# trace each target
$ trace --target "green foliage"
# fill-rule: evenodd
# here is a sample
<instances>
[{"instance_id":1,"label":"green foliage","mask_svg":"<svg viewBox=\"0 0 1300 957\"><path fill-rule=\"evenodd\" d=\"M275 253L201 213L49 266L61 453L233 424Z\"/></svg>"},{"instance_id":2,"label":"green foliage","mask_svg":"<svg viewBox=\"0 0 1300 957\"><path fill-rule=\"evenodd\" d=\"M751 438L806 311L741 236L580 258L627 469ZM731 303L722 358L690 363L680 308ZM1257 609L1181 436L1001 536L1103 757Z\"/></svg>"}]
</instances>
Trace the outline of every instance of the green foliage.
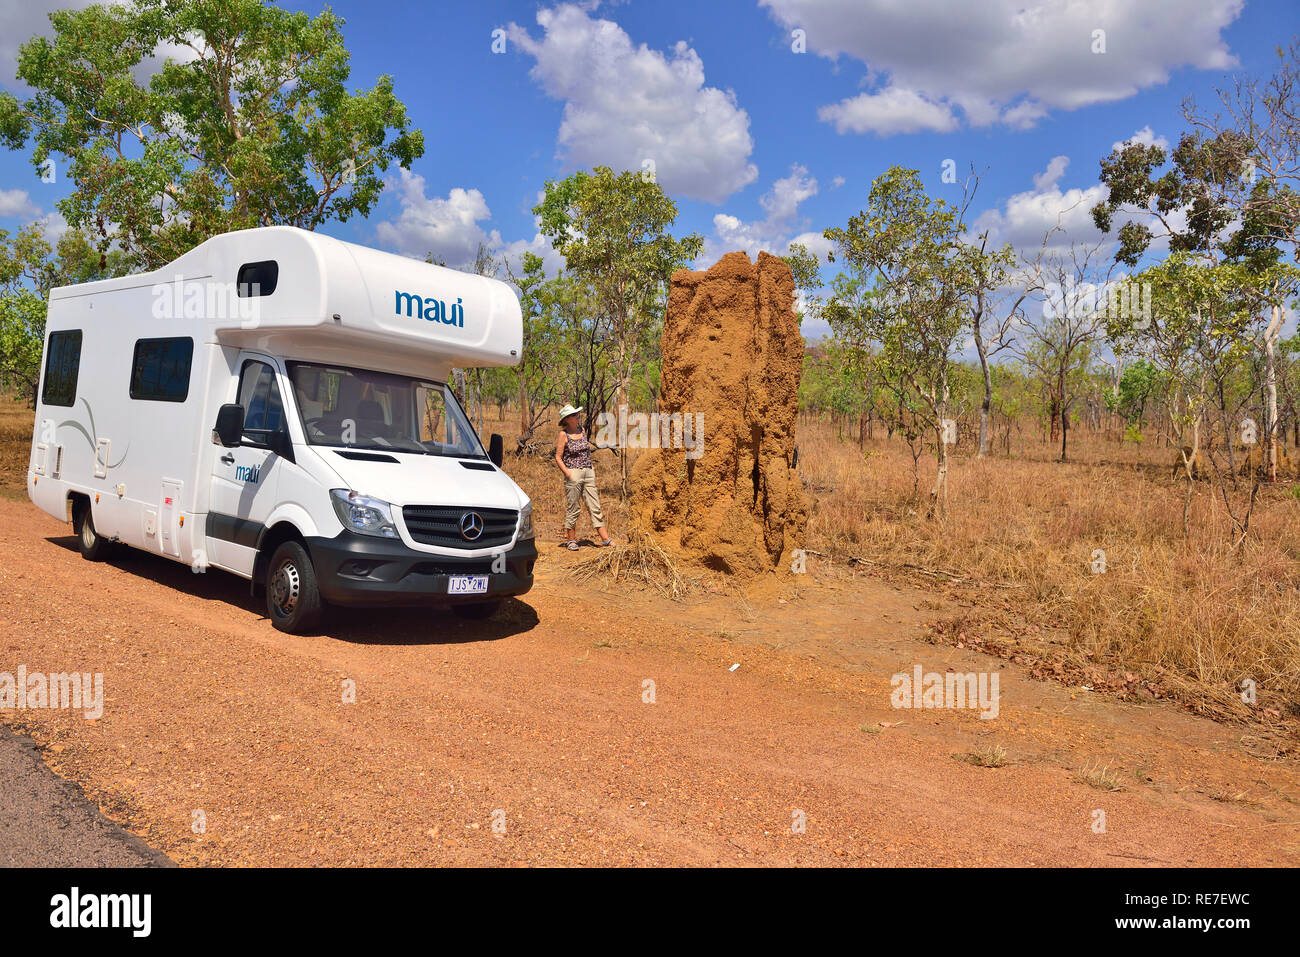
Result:
<instances>
[{"instance_id":1,"label":"green foliage","mask_svg":"<svg viewBox=\"0 0 1300 957\"><path fill-rule=\"evenodd\" d=\"M1148 402L1152 400L1161 387L1163 378L1155 365L1144 359L1139 359L1125 367L1120 377L1117 394L1107 393L1107 404L1109 410L1122 416L1129 427L1139 427Z\"/></svg>"},{"instance_id":2,"label":"green foliage","mask_svg":"<svg viewBox=\"0 0 1300 957\"><path fill-rule=\"evenodd\" d=\"M812 413L829 413L842 417L856 417L874 409L881 398L880 391L874 380L868 357L858 353L851 356L842 344L832 340L805 352L800 386L799 399L801 408Z\"/></svg>"},{"instance_id":3,"label":"green foliage","mask_svg":"<svg viewBox=\"0 0 1300 957\"><path fill-rule=\"evenodd\" d=\"M29 290L0 291L0 385L19 388L28 396L34 395L36 385L39 379L39 365L45 329L45 302Z\"/></svg>"},{"instance_id":4,"label":"green foliage","mask_svg":"<svg viewBox=\"0 0 1300 957\"><path fill-rule=\"evenodd\" d=\"M786 256L782 257L791 268L797 295L802 295L806 310L814 316L819 314L822 304L822 299L817 293L824 286L820 273L820 260L802 244L792 243ZM805 315L804 311L799 311L796 316L801 324Z\"/></svg>"},{"instance_id":5,"label":"green foliage","mask_svg":"<svg viewBox=\"0 0 1300 957\"><path fill-rule=\"evenodd\" d=\"M934 421L944 400L950 356L964 320L960 305L969 278L957 238L963 229L956 209L942 200L931 200L925 193L917 171L893 166L873 183L866 210L850 218L846 227L825 230L825 237L836 244L830 260L843 262L846 269L833 279L831 296L824 313L836 337L851 350L860 350L874 342L880 344L880 360L887 369L886 378L902 377L927 399Z\"/></svg>"},{"instance_id":6,"label":"green foliage","mask_svg":"<svg viewBox=\"0 0 1300 957\"><path fill-rule=\"evenodd\" d=\"M1009 248L988 252L963 240L966 229L959 209L926 195L917 171L895 166L873 182L866 209L851 218L846 227L825 230L824 236L835 244L829 260L842 262L846 268L832 280L829 298L822 312L845 354L846 368L872 368L890 418L913 440L916 428L933 432L939 467L935 497L945 494L946 450L938 435L944 420L950 416L953 380L962 394L983 386L973 373L963 376L952 360L959 338L966 330L973 309L983 309L983 296L1005 280L1014 264Z\"/></svg>"},{"instance_id":7,"label":"green foliage","mask_svg":"<svg viewBox=\"0 0 1300 957\"><path fill-rule=\"evenodd\" d=\"M1174 252L1163 262L1147 268L1136 278L1151 285L1154 316L1148 321L1131 317L1111 317L1112 336L1136 336L1159 375L1169 383L1172 393L1170 415L1179 427L1195 426L1212 406L1219 412L1210 421L1222 421L1223 443L1230 441L1227 401L1233 379L1254 356L1262 322L1260 315L1263 306L1274 298L1278 289L1295 283L1295 268L1280 264L1260 272L1242 262L1215 262L1188 252Z\"/></svg>"},{"instance_id":8,"label":"green foliage","mask_svg":"<svg viewBox=\"0 0 1300 957\"><path fill-rule=\"evenodd\" d=\"M100 250L122 249L133 268L157 268L214 234L260 225L287 224L312 229L326 221L370 213L383 187L382 175L393 161L406 168L423 153L423 134L410 128L405 106L394 96L391 78L382 75L370 90L349 91L350 65L341 32L342 20L327 9L314 17L255 0L139 0L51 13L54 37L30 39L20 49L18 75L36 92L26 100L0 93L0 140L14 150L32 144L32 164L39 169L51 154L65 155L76 190L58 205L69 224L92 235ZM144 82L136 79L156 49L169 44L186 50L187 62L170 59Z\"/></svg>"},{"instance_id":9,"label":"green foliage","mask_svg":"<svg viewBox=\"0 0 1300 957\"><path fill-rule=\"evenodd\" d=\"M589 173L581 170L561 182L547 182L544 197L533 212L541 217L541 232L552 240L553 247L564 256L569 273L590 283L614 327L635 321L662 298L663 289L673 272L691 262L702 249L702 238L696 233L679 240L667 232L676 220L677 207L655 181L630 170L616 174L604 166Z\"/></svg>"},{"instance_id":10,"label":"green foliage","mask_svg":"<svg viewBox=\"0 0 1300 957\"><path fill-rule=\"evenodd\" d=\"M520 407L520 446L527 445L544 419L548 406L567 401L565 391L570 385L564 370L576 367L578 360L574 346L576 338L569 325L576 315L566 294L573 284L561 277L546 278L543 258L531 253L524 253L521 275L510 275L519 291L524 330L521 362L512 371Z\"/></svg>"},{"instance_id":11,"label":"green foliage","mask_svg":"<svg viewBox=\"0 0 1300 957\"><path fill-rule=\"evenodd\" d=\"M1279 212L1289 211L1293 217L1297 201L1291 190L1255 176L1255 147L1249 139L1231 128L1211 135L1198 132L1185 133L1171 153L1159 146L1131 143L1119 146L1101 162L1100 180L1108 187L1108 198L1091 209L1094 222L1103 232L1110 232L1116 214L1131 213L1146 221L1128 221L1118 231L1119 244L1115 260L1136 267L1157 237L1168 238L1170 252L1199 253L1246 263L1258 271L1279 262L1277 220Z\"/></svg>"}]
</instances>

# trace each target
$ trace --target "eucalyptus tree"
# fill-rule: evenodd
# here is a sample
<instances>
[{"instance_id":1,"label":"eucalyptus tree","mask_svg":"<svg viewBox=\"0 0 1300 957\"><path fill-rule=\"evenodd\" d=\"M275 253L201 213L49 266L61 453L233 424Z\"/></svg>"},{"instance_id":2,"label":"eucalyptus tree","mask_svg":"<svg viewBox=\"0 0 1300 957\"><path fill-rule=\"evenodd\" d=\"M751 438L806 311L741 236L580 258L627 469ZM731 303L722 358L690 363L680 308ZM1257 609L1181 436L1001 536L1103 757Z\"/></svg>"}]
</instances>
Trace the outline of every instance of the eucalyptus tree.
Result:
<instances>
[{"instance_id":1,"label":"eucalyptus tree","mask_svg":"<svg viewBox=\"0 0 1300 957\"><path fill-rule=\"evenodd\" d=\"M1294 40L1288 49L1279 51L1278 69L1270 78L1242 75L1217 92L1219 109L1209 112L1188 98L1183 111L1190 128L1171 151L1158 144L1127 143L1118 147L1101 163L1101 177L1109 195L1091 211L1098 227L1109 232L1117 215L1129 218L1118 230L1116 260L1137 267L1157 241L1165 242L1172 253L1195 254L1201 267L1232 263L1244 268L1230 274L1251 282L1241 290L1247 297L1260 288L1259 277L1271 275L1275 283L1257 307L1271 312L1253 339L1263 355L1264 429L1270 479L1276 479L1277 418L1277 343L1283 324L1282 304L1293 291L1286 274L1275 271L1287 246L1294 261L1300 236L1300 49Z\"/></svg>"},{"instance_id":2,"label":"eucalyptus tree","mask_svg":"<svg viewBox=\"0 0 1300 957\"><path fill-rule=\"evenodd\" d=\"M960 208L926 195L918 171L894 166L873 182L865 210L851 217L845 227L827 229L823 235L834 244L828 259L843 263L843 270L833 279L824 313L836 338L850 357L869 357L884 381L893 384L902 407L913 413L933 439L936 461L935 481L930 493L930 515L943 513L946 503L950 445L955 439L951 408L950 372L954 353L968 322L967 300L987 262L982 251L961 241L965 226Z\"/></svg>"},{"instance_id":3,"label":"eucalyptus tree","mask_svg":"<svg viewBox=\"0 0 1300 957\"><path fill-rule=\"evenodd\" d=\"M1078 393L1077 388L1094 357L1098 341L1106 333L1107 295L1113 266L1103 262L1101 243L1092 245L1073 243L1068 249L1046 253L1036 267L1041 310L1041 318L1023 323L1024 340L1017 348L1023 361L1045 385L1049 398L1050 438L1060 437L1059 462L1067 461L1070 413Z\"/></svg>"},{"instance_id":4,"label":"eucalyptus tree","mask_svg":"<svg viewBox=\"0 0 1300 957\"><path fill-rule=\"evenodd\" d=\"M1261 318L1262 307L1280 286L1295 283L1295 269L1283 263L1260 269L1244 262L1216 262L1208 255L1182 250L1141 272L1137 278L1150 287L1153 306L1150 316L1107 315L1113 339L1130 334L1136 324L1150 347L1146 358L1170 387L1169 414L1186 439L1180 450L1180 461L1188 480L1184 500L1183 526L1187 535L1193 474L1201 462L1207 463L1230 523L1229 540L1234 550L1246 540L1260 483L1253 468L1244 493L1238 480L1237 446L1242 436L1240 391L1232 387L1257 347L1267 321Z\"/></svg>"},{"instance_id":5,"label":"eucalyptus tree","mask_svg":"<svg viewBox=\"0 0 1300 957\"><path fill-rule=\"evenodd\" d=\"M394 161L406 169L423 153L423 134L413 128L388 76L379 76L370 89L354 90L339 18L327 9L313 17L256 0L136 0L51 12L53 36L31 38L20 47L17 74L34 92L26 98L0 92L0 141L13 150L31 147L31 162L38 171L57 156L65 157L73 191L57 205L69 224L88 233L103 254L120 249L133 268L156 269L216 233L279 223L312 229L327 221L369 214L383 189L383 174Z\"/></svg>"},{"instance_id":6,"label":"eucalyptus tree","mask_svg":"<svg viewBox=\"0 0 1300 957\"><path fill-rule=\"evenodd\" d=\"M633 370L648 330L661 317L672 273L693 261L702 250L703 238L693 233L679 239L670 234L678 209L650 174L632 171L614 172L605 166L578 172L562 180L547 182L542 200L532 211L540 217L540 230L565 259L568 275L591 288L601 311L600 328L591 331L591 342L605 344L611 351L616 387L615 404L621 406L629 401ZM627 457L625 449L620 456L621 492L627 494Z\"/></svg>"}]
</instances>

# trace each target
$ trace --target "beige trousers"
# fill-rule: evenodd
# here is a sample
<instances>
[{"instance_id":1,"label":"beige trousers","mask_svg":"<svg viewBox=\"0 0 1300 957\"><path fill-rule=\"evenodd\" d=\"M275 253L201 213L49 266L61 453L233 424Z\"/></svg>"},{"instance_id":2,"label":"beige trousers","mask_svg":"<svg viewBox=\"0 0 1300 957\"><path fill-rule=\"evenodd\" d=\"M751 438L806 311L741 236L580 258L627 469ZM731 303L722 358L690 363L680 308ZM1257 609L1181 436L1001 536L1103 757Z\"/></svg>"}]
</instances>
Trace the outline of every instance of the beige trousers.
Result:
<instances>
[{"instance_id":1,"label":"beige trousers","mask_svg":"<svg viewBox=\"0 0 1300 957\"><path fill-rule=\"evenodd\" d=\"M574 478L565 480L566 510L566 529L575 529L581 514L581 507L585 503L594 528L605 526L595 479L594 467L568 469Z\"/></svg>"}]
</instances>

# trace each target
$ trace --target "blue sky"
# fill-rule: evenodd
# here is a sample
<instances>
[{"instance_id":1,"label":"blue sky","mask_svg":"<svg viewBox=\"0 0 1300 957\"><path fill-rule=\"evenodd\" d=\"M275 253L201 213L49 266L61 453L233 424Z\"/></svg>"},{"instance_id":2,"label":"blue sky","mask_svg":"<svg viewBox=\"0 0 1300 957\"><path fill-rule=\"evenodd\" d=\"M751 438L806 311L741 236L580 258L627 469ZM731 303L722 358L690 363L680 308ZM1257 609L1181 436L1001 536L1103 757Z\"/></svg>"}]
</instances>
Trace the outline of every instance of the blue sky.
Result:
<instances>
[{"instance_id":1,"label":"blue sky","mask_svg":"<svg viewBox=\"0 0 1300 957\"><path fill-rule=\"evenodd\" d=\"M342 17L357 86L388 72L426 139L426 153L407 177L397 174L370 218L325 227L332 235L419 256L430 250L456 264L472 254L480 239L507 256L544 249L529 211L546 180L597 163L637 169L647 157L680 207L679 231L698 231L709 241L700 265L733 248L782 252L793 237L813 238L862 208L871 179L896 162L919 169L933 194L956 199L959 187L941 181L943 163L987 171L974 210L997 237L1026 245L1066 206L1071 238L1091 239L1085 210L1096 200L1098 162L1116 142L1139 134L1175 142L1183 128L1179 105L1189 93L1205 101L1233 70L1268 73L1276 46L1300 32L1300 8L1294 0L1059 0L908 0L665 0L573 5L492 0L471 3L345 2L332 4ZM23 155L0 152L0 228L11 229L52 212L68 183L42 184ZM45 29L50 0L0 0L0 69L10 77L17 39ZM493 53L493 30L505 30L505 53ZM1094 53L1094 29L1105 29L1105 53ZM318 12L320 3L286 1L285 6ZM792 50L800 28L806 52Z\"/></svg>"}]
</instances>

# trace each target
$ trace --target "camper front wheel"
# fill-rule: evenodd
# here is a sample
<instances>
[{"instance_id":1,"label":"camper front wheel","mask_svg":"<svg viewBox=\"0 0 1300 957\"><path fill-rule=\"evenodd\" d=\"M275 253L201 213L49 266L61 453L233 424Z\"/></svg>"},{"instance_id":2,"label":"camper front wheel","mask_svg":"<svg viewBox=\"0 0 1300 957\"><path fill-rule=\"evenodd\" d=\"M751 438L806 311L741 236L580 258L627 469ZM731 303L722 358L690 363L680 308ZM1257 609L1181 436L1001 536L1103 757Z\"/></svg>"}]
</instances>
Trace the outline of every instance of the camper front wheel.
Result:
<instances>
[{"instance_id":1,"label":"camper front wheel","mask_svg":"<svg viewBox=\"0 0 1300 957\"><path fill-rule=\"evenodd\" d=\"M102 561L107 558L111 550L111 543L97 534L94 524L90 505L87 501L74 512L74 528L81 556L90 561Z\"/></svg>"},{"instance_id":2,"label":"camper front wheel","mask_svg":"<svg viewBox=\"0 0 1300 957\"><path fill-rule=\"evenodd\" d=\"M269 619L277 630L297 634L311 630L319 621L321 610L321 599L310 557L302 545L295 541L286 541L276 548L268 565L265 587Z\"/></svg>"}]
</instances>

